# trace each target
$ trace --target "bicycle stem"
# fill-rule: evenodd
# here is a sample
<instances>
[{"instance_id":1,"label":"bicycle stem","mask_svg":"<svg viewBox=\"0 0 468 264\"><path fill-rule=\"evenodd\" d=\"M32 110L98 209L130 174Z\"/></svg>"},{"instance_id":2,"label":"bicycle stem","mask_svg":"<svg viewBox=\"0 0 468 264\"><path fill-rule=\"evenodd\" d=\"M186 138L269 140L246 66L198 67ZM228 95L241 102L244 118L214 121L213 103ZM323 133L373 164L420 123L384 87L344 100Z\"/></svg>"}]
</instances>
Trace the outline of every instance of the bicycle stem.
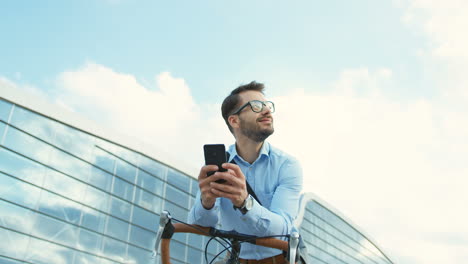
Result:
<instances>
[{"instance_id":1,"label":"bicycle stem","mask_svg":"<svg viewBox=\"0 0 468 264\"><path fill-rule=\"evenodd\" d=\"M289 247L289 263L295 263L296 260L297 250L299 242L299 234L296 232L292 232L290 236Z\"/></svg>"},{"instance_id":2,"label":"bicycle stem","mask_svg":"<svg viewBox=\"0 0 468 264\"><path fill-rule=\"evenodd\" d=\"M160 217L159 225L158 230L156 235L156 239L153 251L152 257L155 258L157 257L158 252L161 240L162 235L165 229L167 224L171 221L172 218L169 212L165 210L161 212Z\"/></svg>"}]
</instances>

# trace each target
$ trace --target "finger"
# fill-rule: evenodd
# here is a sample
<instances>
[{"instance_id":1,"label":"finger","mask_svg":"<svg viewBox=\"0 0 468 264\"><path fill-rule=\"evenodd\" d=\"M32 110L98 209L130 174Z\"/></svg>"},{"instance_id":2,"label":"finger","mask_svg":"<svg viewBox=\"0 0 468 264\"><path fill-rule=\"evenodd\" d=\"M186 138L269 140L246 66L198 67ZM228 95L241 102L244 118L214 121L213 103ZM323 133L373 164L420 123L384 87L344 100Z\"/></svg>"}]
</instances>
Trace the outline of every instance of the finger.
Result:
<instances>
[{"instance_id":1,"label":"finger","mask_svg":"<svg viewBox=\"0 0 468 264\"><path fill-rule=\"evenodd\" d=\"M218 166L214 165L206 165L202 167L200 171L198 179L203 179L207 177L208 172L212 171L216 171L218 170Z\"/></svg>"},{"instance_id":2,"label":"finger","mask_svg":"<svg viewBox=\"0 0 468 264\"><path fill-rule=\"evenodd\" d=\"M243 173L238 165L230 163L225 163L221 165L223 166L222 167L226 169L231 170L234 172L235 176L239 177L243 177L245 178Z\"/></svg>"}]
</instances>

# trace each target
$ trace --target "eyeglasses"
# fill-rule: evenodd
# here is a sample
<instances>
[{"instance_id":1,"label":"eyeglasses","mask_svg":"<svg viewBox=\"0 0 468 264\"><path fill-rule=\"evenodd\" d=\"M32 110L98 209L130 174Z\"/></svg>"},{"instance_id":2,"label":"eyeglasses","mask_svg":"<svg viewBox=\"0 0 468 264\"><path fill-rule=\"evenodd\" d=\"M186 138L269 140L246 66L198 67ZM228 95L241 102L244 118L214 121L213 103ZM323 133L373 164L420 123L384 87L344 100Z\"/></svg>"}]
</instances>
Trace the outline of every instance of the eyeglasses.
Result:
<instances>
[{"instance_id":1,"label":"eyeglasses","mask_svg":"<svg viewBox=\"0 0 468 264\"><path fill-rule=\"evenodd\" d=\"M253 100L248 102L239 108L238 110L231 114L232 115L238 115L243 109L249 105L250 105L252 111L258 113L262 112L264 110L264 106L268 108L272 114L275 110L275 107L273 102L269 101L265 101Z\"/></svg>"}]
</instances>

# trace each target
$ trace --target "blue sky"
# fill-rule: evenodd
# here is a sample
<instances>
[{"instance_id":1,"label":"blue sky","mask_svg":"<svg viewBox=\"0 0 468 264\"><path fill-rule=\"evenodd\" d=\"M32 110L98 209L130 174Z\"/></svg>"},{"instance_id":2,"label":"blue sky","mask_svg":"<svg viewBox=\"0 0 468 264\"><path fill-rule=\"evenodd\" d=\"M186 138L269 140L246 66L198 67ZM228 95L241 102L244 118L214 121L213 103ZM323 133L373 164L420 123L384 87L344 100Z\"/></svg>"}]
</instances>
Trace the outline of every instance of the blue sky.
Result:
<instances>
[{"instance_id":1,"label":"blue sky","mask_svg":"<svg viewBox=\"0 0 468 264\"><path fill-rule=\"evenodd\" d=\"M468 37L464 33L468 25L468 3L458 0L434 1L422 0L288 1L164 1L85 0L81 1L6 1L0 9L0 87L9 86L42 96L51 102L128 136L140 139L169 152L197 168L202 162L201 146L208 142L232 143L232 138L220 117L219 105L229 91L241 84L256 80L267 84L267 96L276 102L275 133L270 139L272 143L297 157L302 162L305 175L305 190L313 192L332 204L369 233L397 263L464 263L468 261L467 201L468 106Z\"/></svg>"}]
</instances>

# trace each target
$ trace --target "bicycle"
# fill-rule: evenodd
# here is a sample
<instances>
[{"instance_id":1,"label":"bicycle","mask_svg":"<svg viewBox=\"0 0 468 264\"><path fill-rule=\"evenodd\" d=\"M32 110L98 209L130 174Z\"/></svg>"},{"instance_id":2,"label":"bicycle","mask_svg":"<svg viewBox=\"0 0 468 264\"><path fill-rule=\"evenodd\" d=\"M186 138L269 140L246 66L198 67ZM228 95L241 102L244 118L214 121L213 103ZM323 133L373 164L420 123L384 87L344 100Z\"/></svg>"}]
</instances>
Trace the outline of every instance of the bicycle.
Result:
<instances>
[{"instance_id":1,"label":"bicycle","mask_svg":"<svg viewBox=\"0 0 468 264\"><path fill-rule=\"evenodd\" d=\"M210 227L204 227L196 225L191 225L176 219L172 218L168 211L163 211L160 216L160 220L153 252L153 258L157 258L159 247L161 248L161 264L170 264L170 241L174 233L190 233L208 236L212 238L207 242L206 249L213 238L222 244L219 240L225 242L230 246L227 246L212 259L210 264L225 251L229 251L229 258L225 264L240 264L239 256L241 244L245 242L286 251L289 261L288 263L303 264L309 263L306 259L308 255L304 244L303 244L298 232L293 232L289 235L284 235L260 237L239 233L235 231L225 231ZM274 237L287 237L288 241L282 240ZM205 261L208 263L207 253L205 248ZM172 220L179 222L173 224Z\"/></svg>"}]
</instances>

